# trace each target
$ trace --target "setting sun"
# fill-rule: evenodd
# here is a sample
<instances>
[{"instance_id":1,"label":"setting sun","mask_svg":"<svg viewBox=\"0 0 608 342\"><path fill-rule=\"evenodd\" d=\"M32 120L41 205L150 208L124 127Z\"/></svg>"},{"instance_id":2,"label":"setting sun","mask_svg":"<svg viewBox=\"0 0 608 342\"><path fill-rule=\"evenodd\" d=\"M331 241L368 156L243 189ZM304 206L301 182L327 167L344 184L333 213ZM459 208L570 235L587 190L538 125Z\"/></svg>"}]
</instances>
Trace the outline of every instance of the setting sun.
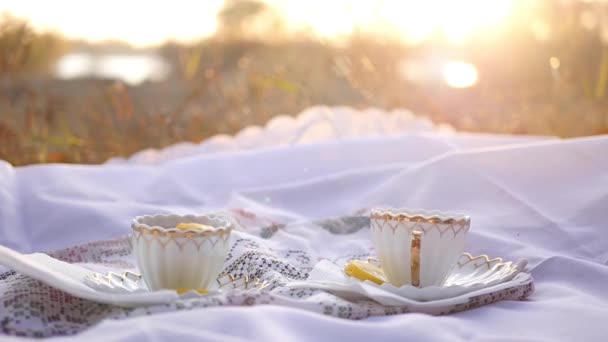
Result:
<instances>
[{"instance_id":1,"label":"setting sun","mask_svg":"<svg viewBox=\"0 0 608 342\"><path fill-rule=\"evenodd\" d=\"M445 81L450 87L457 88L465 88L473 86L477 82L478 78L478 74L476 69L474 65L465 62L459 61L451 61L446 63L443 69L443 76Z\"/></svg>"}]
</instances>

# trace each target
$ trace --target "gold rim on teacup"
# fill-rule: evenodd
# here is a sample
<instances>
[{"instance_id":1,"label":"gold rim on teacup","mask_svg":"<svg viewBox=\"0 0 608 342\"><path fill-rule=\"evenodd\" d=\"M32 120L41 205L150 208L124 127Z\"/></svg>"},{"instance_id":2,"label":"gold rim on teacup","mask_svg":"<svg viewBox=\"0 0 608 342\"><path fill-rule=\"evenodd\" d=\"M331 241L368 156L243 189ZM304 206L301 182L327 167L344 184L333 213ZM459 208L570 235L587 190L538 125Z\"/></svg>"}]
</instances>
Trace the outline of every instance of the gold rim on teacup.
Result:
<instances>
[{"instance_id":1,"label":"gold rim on teacup","mask_svg":"<svg viewBox=\"0 0 608 342\"><path fill-rule=\"evenodd\" d=\"M164 214L149 215L137 216L132 221L132 229L139 233L157 236L180 237L194 238L201 237L221 236L230 235L233 225L229 219L220 215L186 215ZM193 228L187 229L176 229L177 224L186 222L193 222L208 225L213 228L202 230ZM165 220L163 226L156 224L150 224L150 222L157 222L160 220Z\"/></svg>"},{"instance_id":2,"label":"gold rim on teacup","mask_svg":"<svg viewBox=\"0 0 608 342\"><path fill-rule=\"evenodd\" d=\"M449 212L444 212L436 210L408 209L404 208L377 208L371 210L370 215L371 219L378 219L398 221L423 222L428 223L453 224L470 224L470 216L462 214Z\"/></svg>"}]
</instances>

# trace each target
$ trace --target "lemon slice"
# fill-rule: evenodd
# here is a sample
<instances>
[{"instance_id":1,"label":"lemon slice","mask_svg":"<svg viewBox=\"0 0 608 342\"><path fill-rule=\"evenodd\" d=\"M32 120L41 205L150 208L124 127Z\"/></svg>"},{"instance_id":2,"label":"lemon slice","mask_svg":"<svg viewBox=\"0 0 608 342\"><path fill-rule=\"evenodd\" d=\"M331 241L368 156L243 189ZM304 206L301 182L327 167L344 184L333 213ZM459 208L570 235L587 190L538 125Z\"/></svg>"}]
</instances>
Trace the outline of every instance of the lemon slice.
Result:
<instances>
[{"instance_id":1,"label":"lemon slice","mask_svg":"<svg viewBox=\"0 0 608 342\"><path fill-rule=\"evenodd\" d=\"M196 223L181 223L176 226L177 229L182 230L206 230L213 229L213 227L207 225Z\"/></svg>"},{"instance_id":2,"label":"lemon slice","mask_svg":"<svg viewBox=\"0 0 608 342\"><path fill-rule=\"evenodd\" d=\"M184 288L182 289L176 289L176 292L179 294L183 294L192 291L194 291L200 294L204 294L208 293L208 290L204 289L190 289Z\"/></svg>"},{"instance_id":3,"label":"lemon slice","mask_svg":"<svg viewBox=\"0 0 608 342\"><path fill-rule=\"evenodd\" d=\"M381 268L370 263L359 260L352 260L345 265L344 268L345 273L352 277L356 278L363 281L368 280L373 282L379 285L381 285L387 281L384 273Z\"/></svg>"}]
</instances>

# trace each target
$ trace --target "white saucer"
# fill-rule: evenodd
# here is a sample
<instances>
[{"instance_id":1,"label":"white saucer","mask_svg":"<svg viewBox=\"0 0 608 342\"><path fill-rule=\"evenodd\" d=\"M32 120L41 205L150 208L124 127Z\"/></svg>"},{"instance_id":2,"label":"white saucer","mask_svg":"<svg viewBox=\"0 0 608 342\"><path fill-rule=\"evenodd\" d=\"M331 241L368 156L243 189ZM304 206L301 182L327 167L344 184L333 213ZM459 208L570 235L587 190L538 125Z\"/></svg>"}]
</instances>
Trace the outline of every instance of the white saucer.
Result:
<instances>
[{"instance_id":1,"label":"white saucer","mask_svg":"<svg viewBox=\"0 0 608 342\"><path fill-rule=\"evenodd\" d=\"M94 289L102 292L119 294L142 293L150 292L141 275L130 271L122 272L109 272L105 274L97 273L87 274L84 278L84 283ZM198 292L193 289L180 295L182 297L203 296L233 290L239 290L243 291L250 290L262 290L270 285L269 283L254 277L245 276L236 278L230 274L218 278L206 292Z\"/></svg>"},{"instance_id":2,"label":"white saucer","mask_svg":"<svg viewBox=\"0 0 608 342\"><path fill-rule=\"evenodd\" d=\"M379 285L370 281L363 281L346 275L341 267L327 260L318 263L309 274L309 278L305 281L292 282L288 286L294 288L312 288L325 290L347 299L372 299L384 305L395 306L415 303L440 301L465 296L475 296L500 290L532 281L531 275L522 272L527 264L526 260L515 262L505 262L500 258L490 259L485 255L474 257L466 253L461 256L442 286L431 286L420 288L409 285L396 287L388 283Z\"/></svg>"},{"instance_id":3,"label":"white saucer","mask_svg":"<svg viewBox=\"0 0 608 342\"><path fill-rule=\"evenodd\" d=\"M0 245L0 264L77 297L87 299L92 301L125 307L134 307L158 304L167 304L177 300L203 296L225 291L252 290L267 289L267 283L254 278L246 277L235 278L230 275L219 278L216 288L209 292L202 294L195 291L179 294L173 290L149 291L138 274L119 269L115 269L104 267L103 275L83 265L68 263L54 258L44 253L22 254Z\"/></svg>"}]
</instances>

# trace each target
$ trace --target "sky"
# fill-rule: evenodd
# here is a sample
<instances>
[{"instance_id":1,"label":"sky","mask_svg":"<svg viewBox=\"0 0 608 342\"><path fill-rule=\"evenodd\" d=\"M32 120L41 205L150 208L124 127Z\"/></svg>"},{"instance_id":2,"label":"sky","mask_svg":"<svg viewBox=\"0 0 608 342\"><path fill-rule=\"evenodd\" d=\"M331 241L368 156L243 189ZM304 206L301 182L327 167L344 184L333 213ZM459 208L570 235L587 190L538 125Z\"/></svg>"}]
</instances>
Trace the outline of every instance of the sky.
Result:
<instances>
[{"instance_id":1,"label":"sky","mask_svg":"<svg viewBox=\"0 0 608 342\"><path fill-rule=\"evenodd\" d=\"M142 46L158 44L170 38L176 38L183 41L193 40L212 34L216 27L216 13L222 5L223 0L186 1L182 0L162 1L151 1L93 0L89 1L59 0L46 1L42 0L1 0L0 5L0 11L8 12L16 16L26 18L37 28L43 30L52 30L73 38L80 38L93 41L107 40L112 39L126 41L135 45Z\"/></svg>"},{"instance_id":2,"label":"sky","mask_svg":"<svg viewBox=\"0 0 608 342\"><path fill-rule=\"evenodd\" d=\"M365 31L387 35L394 35L410 42L417 42L426 39L435 29L441 29L451 41L457 43L467 39L472 31L480 29L489 30L506 19L512 11L513 0L376 0L266 0L265 2L274 7L288 24L288 29L294 31L307 29L324 38L333 39L351 33L358 26ZM170 39L185 42L192 41L212 35L217 27L216 15L223 4L223 0L147 0L103 0L1 0L0 12L7 12L18 17L27 18L38 30L52 30L71 38L85 39L90 41L121 40L137 46L153 46Z\"/></svg>"}]
</instances>

